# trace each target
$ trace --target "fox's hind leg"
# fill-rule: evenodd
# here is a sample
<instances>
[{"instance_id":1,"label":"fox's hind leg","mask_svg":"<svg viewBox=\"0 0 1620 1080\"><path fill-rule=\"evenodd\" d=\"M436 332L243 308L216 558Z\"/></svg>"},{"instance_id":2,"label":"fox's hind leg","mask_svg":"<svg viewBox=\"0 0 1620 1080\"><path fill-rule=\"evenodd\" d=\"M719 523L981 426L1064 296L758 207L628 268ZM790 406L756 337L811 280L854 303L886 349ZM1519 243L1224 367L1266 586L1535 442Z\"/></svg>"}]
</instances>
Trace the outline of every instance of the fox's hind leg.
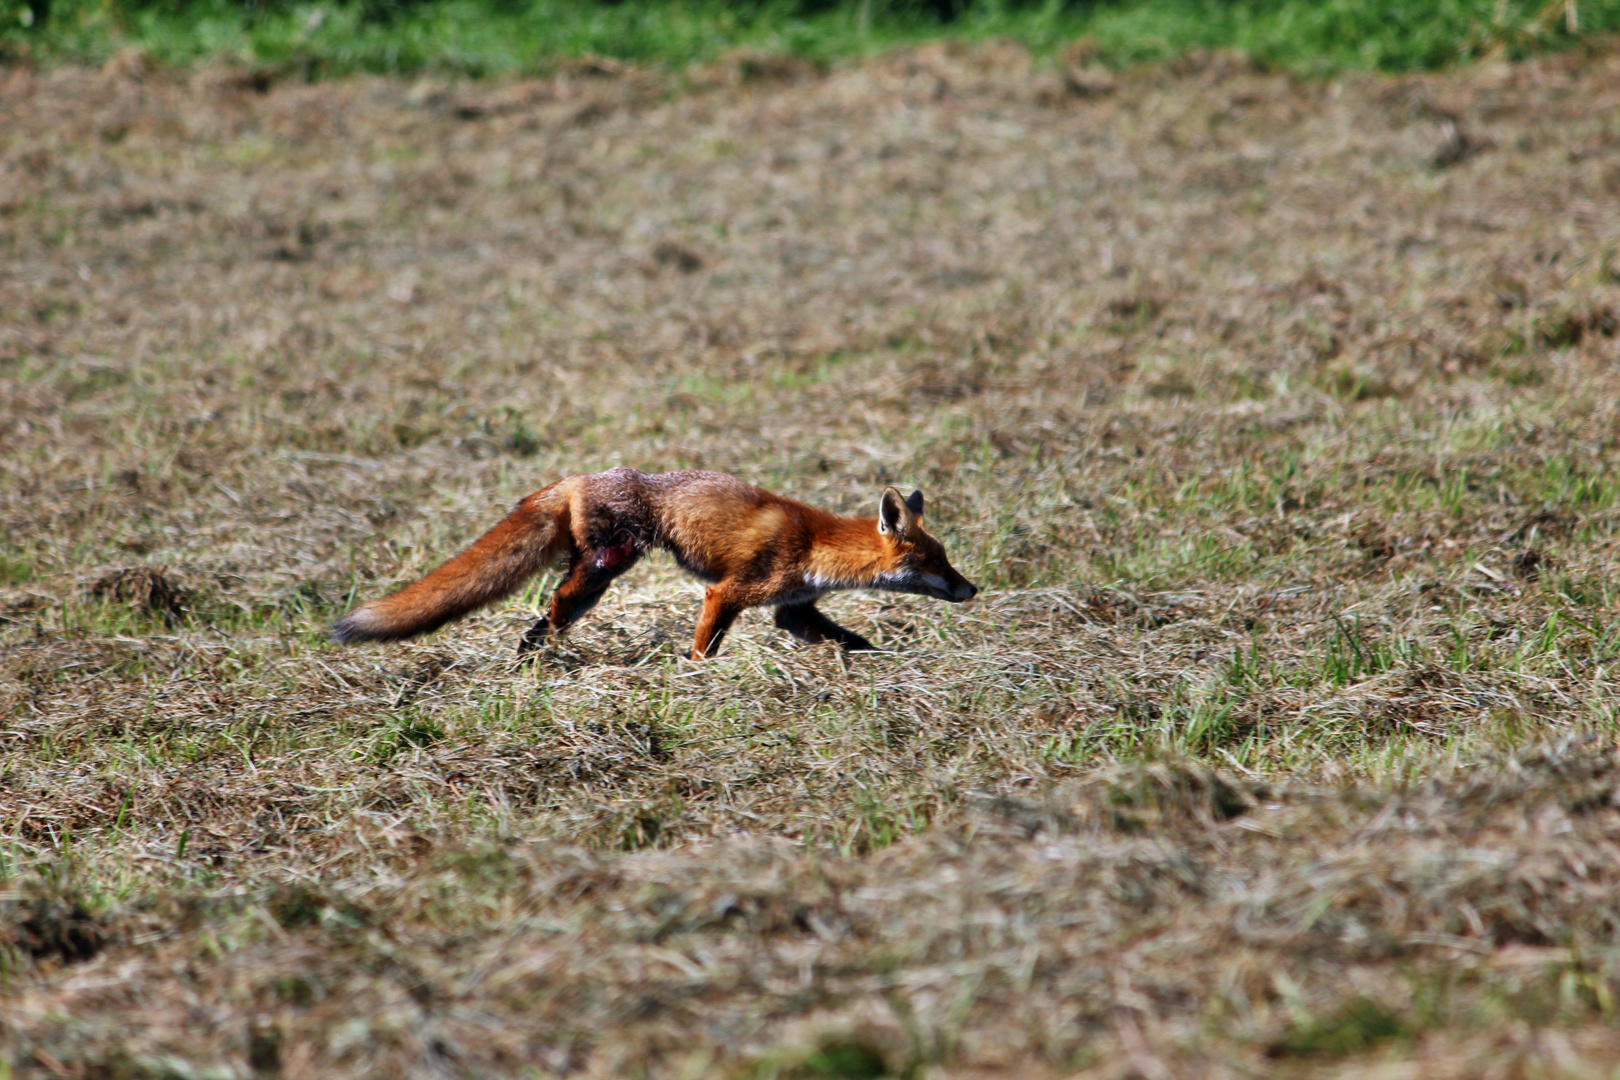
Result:
<instances>
[{"instance_id":1,"label":"fox's hind leg","mask_svg":"<svg viewBox=\"0 0 1620 1080\"><path fill-rule=\"evenodd\" d=\"M548 614L535 622L519 642L518 651L520 657L540 648L551 635L563 632L575 621L593 608L614 580L633 566L641 555L630 533L621 531L607 543L594 548L580 550L572 561L569 570L553 595Z\"/></svg>"},{"instance_id":2,"label":"fox's hind leg","mask_svg":"<svg viewBox=\"0 0 1620 1080\"><path fill-rule=\"evenodd\" d=\"M518 646L518 655L522 657L542 647L550 633L551 627L549 616L542 616L528 629L520 640Z\"/></svg>"},{"instance_id":3,"label":"fox's hind leg","mask_svg":"<svg viewBox=\"0 0 1620 1080\"><path fill-rule=\"evenodd\" d=\"M868 651L876 648L861 636L835 623L823 614L811 603L777 606L774 617L775 625L802 640L811 643L831 640L850 651Z\"/></svg>"}]
</instances>

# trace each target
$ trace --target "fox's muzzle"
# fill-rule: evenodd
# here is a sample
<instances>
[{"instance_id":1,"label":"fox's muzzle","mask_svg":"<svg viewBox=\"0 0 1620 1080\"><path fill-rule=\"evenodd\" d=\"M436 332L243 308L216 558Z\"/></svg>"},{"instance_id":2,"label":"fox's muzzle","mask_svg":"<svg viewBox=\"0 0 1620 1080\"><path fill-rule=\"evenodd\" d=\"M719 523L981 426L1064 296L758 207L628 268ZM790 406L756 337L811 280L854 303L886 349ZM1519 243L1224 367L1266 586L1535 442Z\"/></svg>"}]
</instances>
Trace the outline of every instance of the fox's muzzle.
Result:
<instances>
[{"instance_id":1,"label":"fox's muzzle","mask_svg":"<svg viewBox=\"0 0 1620 1080\"><path fill-rule=\"evenodd\" d=\"M953 603L959 603L973 598L978 590L973 584L958 574L954 574L955 581L936 574L925 575L924 581L927 587L923 590L927 595Z\"/></svg>"}]
</instances>

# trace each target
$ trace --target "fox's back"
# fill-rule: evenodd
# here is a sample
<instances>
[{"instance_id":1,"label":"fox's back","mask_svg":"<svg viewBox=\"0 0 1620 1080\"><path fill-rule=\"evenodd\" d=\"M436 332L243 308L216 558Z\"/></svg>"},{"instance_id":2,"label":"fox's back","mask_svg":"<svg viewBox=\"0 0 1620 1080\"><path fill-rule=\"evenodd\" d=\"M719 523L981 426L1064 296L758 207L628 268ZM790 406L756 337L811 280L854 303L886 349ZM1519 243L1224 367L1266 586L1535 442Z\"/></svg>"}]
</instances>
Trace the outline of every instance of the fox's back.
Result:
<instances>
[{"instance_id":1,"label":"fox's back","mask_svg":"<svg viewBox=\"0 0 1620 1080\"><path fill-rule=\"evenodd\" d=\"M583 478L598 502L613 507L613 513L647 545L668 549L685 569L706 580L717 581L751 568L764 569L763 564L794 559L804 543L811 516L820 513L807 506L775 495L728 474L693 469L648 475L625 467Z\"/></svg>"}]
</instances>

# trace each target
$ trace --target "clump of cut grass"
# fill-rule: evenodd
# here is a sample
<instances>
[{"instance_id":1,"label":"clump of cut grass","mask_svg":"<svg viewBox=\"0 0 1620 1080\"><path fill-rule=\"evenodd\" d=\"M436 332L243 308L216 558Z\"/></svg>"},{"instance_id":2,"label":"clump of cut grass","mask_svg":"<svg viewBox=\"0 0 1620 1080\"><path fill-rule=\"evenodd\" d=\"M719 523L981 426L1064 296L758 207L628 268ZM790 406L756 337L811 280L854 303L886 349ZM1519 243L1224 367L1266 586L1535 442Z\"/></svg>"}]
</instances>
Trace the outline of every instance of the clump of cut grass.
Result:
<instances>
[{"instance_id":1,"label":"clump of cut grass","mask_svg":"<svg viewBox=\"0 0 1620 1080\"><path fill-rule=\"evenodd\" d=\"M72 964L90 960L105 947L107 937L104 922L93 915L81 899L54 895L47 889L13 902L13 910L8 913L11 932L8 944L36 964Z\"/></svg>"},{"instance_id":2,"label":"clump of cut grass","mask_svg":"<svg viewBox=\"0 0 1620 1080\"><path fill-rule=\"evenodd\" d=\"M192 591L177 582L166 567L138 566L121 568L110 571L91 584L86 594L93 599L129 609L135 612L155 616L171 624L186 617L192 606Z\"/></svg>"}]
</instances>

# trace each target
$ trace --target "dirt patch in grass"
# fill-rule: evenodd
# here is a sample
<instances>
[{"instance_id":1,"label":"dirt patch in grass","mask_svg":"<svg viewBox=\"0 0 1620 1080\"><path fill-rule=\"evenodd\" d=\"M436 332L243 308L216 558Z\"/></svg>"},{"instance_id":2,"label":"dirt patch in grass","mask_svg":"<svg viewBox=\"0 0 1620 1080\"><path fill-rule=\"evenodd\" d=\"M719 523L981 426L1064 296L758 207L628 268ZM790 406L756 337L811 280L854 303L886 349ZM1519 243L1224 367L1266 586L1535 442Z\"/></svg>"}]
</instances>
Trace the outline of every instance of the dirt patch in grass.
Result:
<instances>
[{"instance_id":1,"label":"dirt patch in grass","mask_svg":"<svg viewBox=\"0 0 1620 1080\"><path fill-rule=\"evenodd\" d=\"M1615 1062L1613 869L1617 338L1617 61L1573 56L1441 76L1295 81L1222 56L1126 72L1083 94L1003 46L933 47L781 81L618 68L505 85L372 80L254 87L231 75L6 68L0 81L0 635L0 1042L17 1072L68 1075L610 1075L1182 1076L1399 1067L1427 1076L1582 1075ZM546 586L414 644L339 649L319 633L336 614L430 568L550 479L616 465L718 468L842 512L868 512L885 483L922 487L930 523L982 597L964 608L899 596L840 596L826 606L887 651L854 657L797 644L746 616L711 663L685 662L699 591L663 561L636 570L560 645L520 667L514 649Z\"/></svg>"}]
</instances>

